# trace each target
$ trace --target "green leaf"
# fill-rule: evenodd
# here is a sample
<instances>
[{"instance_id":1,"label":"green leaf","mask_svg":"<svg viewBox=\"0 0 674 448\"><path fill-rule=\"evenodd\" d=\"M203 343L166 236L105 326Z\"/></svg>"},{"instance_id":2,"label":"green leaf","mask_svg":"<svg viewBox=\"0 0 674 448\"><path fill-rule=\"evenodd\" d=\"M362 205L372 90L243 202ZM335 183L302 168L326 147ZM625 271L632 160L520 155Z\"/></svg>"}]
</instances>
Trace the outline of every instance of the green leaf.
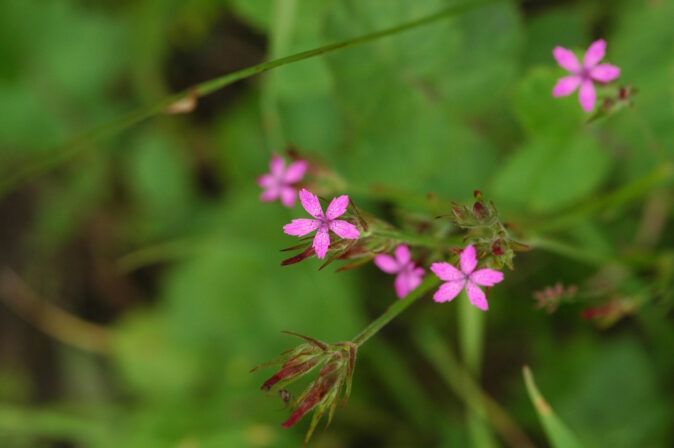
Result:
<instances>
[{"instance_id":1,"label":"green leaf","mask_svg":"<svg viewBox=\"0 0 674 448\"><path fill-rule=\"evenodd\" d=\"M582 445L575 435L570 431L554 412L539 391L534 381L533 375L528 367L524 365L523 374L526 388L530 399L537 413L550 443L554 448L580 448Z\"/></svg>"}]
</instances>

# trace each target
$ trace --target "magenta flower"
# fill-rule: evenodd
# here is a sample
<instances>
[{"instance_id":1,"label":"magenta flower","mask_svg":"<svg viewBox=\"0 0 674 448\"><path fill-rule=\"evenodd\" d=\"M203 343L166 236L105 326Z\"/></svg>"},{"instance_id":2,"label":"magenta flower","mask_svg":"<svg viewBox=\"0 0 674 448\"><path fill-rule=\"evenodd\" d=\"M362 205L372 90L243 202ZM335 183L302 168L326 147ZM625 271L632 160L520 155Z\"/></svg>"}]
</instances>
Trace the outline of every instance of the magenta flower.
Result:
<instances>
[{"instance_id":1,"label":"magenta flower","mask_svg":"<svg viewBox=\"0 0 674 448\"><path fill-rule=\"evenodd\" d=\"M605 54L606 40L600 39L591 44L584 56L583 65L581 66L573 52L560 46L554 48L553 55L560 66L570 72L570 76L559 79L553 90L553 97L568 96L580 86L579 95L580 104L585 111L589 112L593 109L596 99L596 93L593 81L605 83L615 80L620 75L620 68L610 64L598 64Z\"/></svg>"},{"instance_id":2,"label":"magenta flower","mask_svg":"<svg viewBox=\"0 0 674 448\"><path fill-rule=\"evenodd\" d=\"M309 163L300 159L291 163L286 167L283 159L274 153L270 161L270 173L258 177L257 181L258 185L264 189L260 197L261 201L266 202L273 201L279 198L284 206L288 207L292 207L295 203L297 195L297 189L291 185L300 181L304 175Z\"/></svg>"},{"instance_id":3,"label":"magenta flower","mask_svg":"<svg viewBox=\"0 0 674 448\"><path fill-rule=\"evenodd\" d=\"M398 245L395 250L395 258L385 254L379 254L374 259L374 263L383 271L390 274L397 274L394 283L397 296L401 299L407 296L408 293L417 288L422 281L423 276L425 272L424 269L417 267L411 260L410 251L406 245Z\"/></svg>"},{"instance_id":4,"label":"magenta flower","mask_svg":"<svg viewBox=\"0 0 674 448\"><path fill-rule=\"evenodd\" d=\"M462 252L460 256L460 270L447 262L433 263L430 268L440 279L446 282L440 286L434 295L435 302L445 302L453 300L465 286L466 291L471 303L478 308L487 311L488 305L485 294L478 286L479 285L490 287L502 281L504 277L501 272L490 269L482 269L475 271L477 265L476 250L472 245L468 245Z\"/></svg>"},{"instance_id":5,"label":"magenta flower","mask_svg":"<svg viewBox=\"0 0 674 448\"><path fill-rule=\"evenodd\" d=\"M340 237L346 239L355 239L359 238L360 234L356 226L346 221L336 219L345 213L349 203L349 199L347 195L343 195L333 199L324 214L318 198L306 189L302 189L299 193L300 200L303 208L316 219L294 219L282 228L287 235L303 236L315 230L317 230L313 243L313 247L319 260L324 258L330 246L329 229Z\"/></svg>"}]
</instances>

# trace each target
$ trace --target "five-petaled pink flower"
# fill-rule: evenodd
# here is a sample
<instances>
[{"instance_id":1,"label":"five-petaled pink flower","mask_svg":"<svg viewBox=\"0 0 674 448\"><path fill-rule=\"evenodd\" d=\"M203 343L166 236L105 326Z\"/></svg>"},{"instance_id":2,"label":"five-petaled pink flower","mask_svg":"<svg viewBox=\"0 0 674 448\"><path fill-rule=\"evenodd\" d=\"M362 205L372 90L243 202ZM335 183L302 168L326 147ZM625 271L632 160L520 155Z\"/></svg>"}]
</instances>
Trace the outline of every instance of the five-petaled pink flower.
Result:
<instances>
[{"instance_id":1,"label":"five-petaled pink flower","mask_svg":"<svg viewBox=\"0 0 674 448\"><path fill-rule=\"evenodd\" d=\"M394 285L397 295L400 299L406 297L408 293L417 288L422 281L423 276L425 272L424 269L415 266L411 259L409 248L405 245L398 245L395 250L395 258L385 254L379 254L374 259L374 263L383 271L390 274L397 274Z\"/></svg>"},{"instance_id":2,"label":"five-petaled pink flower","mask_svg":"<svg viewBox=\"0 0 674 448\"><path fill-rule=\"evenodd\" d=\"M559 46L554 48L553 55L560 66L570 72L570 76L559 79L553 90L553 96L557 97L571 95L580 85L579 98L582 108L587 112L592 111L596 100L596 94L593 81L605 83L615 80L620 75L620 68L610 64L598 64L605 54L606 40L600 39L591 44L585 54L582 66L572 51Z\"/></svg>"},{"instance_id":3,"label":"five-petaled pink flower","mask_svg":"<svg viewBox=\"0 0 674 448\"><path fill-rule=\"evenodd\" d=\"M306 189L302 189L299 193L300 200L303 208L316 219L294 219L282 228L286 234L297 236L303 236L317 229L313 243L313 247L319 260L324 258L330 246L329 229L340 237L346 239L355 239L359 238L360 234L356 226L346 221L336 219L345 213L349 203L349 199L347 195L338 196L332 200L324 214L318 198Z\"/></svg>"},{"instance_id":4,"label":"five-petaled pink flower","mask_svg":"<svg viewBox=\"0 0 674 448\"><path fill-rule=\"evenodd\" d=\"M261 201L266 202L273 201L279 198L284 206L291 207L295 204L297 195L297 189L291 185L300 181L304 175L308 167L308 163L302 160L298 160L291 163L286 167L285 162L280 156L273 154L270 163L270 172L257 178L258 185L264 189L260 197Z\"/></svg>"},{"instance_id":5,"label":"five-petaled pink flower","mask_svg":"<svg viewBox=\"0 0 674 448\"><path fill-rule=\"evenodd\" d=\"M446 282L441 285L434 295L435 302L445 302L453 300L465 286L466 291L471 303L478 308L487 311L488 305L485 294L478 286L479 285L490 287L502 281L504 276L501 272L490 269L482 269L475 271L477 264L476 251L473 245L469 245L462 252L460 256L460 270L447 262L433 263L430 268L440 279Z\"/></svg>"}]
</instances>

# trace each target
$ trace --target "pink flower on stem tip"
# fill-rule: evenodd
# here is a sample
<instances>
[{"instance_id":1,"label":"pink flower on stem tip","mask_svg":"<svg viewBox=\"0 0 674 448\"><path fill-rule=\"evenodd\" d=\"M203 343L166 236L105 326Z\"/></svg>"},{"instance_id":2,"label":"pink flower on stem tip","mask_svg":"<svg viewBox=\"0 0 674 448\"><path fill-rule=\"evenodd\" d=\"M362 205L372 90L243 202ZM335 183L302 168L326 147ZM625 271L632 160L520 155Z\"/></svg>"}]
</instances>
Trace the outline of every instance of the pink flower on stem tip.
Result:
<instances>
[{"instance_id":1,"label":"pink flower on stem tip","mask_svg":"<svg viewBox=\"0 0 674 448\"><path fill-rule=\"evenodd\" d=\"M258 177L257 182L259 186L263 188L260 198L261 201L266 202L273 201L280 198L283 205L287 207L291 207L295 204L297 195L297 189L291 185L300 181L304 175L308 167L308 162L302 160L298 160L291 163L286 167L285 162L280 156L275 154L271 156L270 165L270 172Z\"/></svg>"},{"instance_id":2,"label":"pink flower on stem tip","mask_svg":"<svg viewBox=\"0 0 674 448\"><path fill-rule=\"evenodd\" d=\"M600 60L604 57L606 48L606 40L600 39L590 45L584 56L582 66L572 51L559 46L554 48L553 55L560 66L570 72L570 75L559 79L553 90L553 97L568 96L580 86L579 93L580 104L586 112L591 112L596 101L596 93L593 81L607 83L618 78L621 69L611 64L599 64Z\"/></svg>"},{"instance_id":3,"label":"pink flower on stem tip","mask_svg":"<svg viewBox=\"0 0 674 448\"><path fill-rule=\"evenodd\" d=\"M349 203L349 199L347 195L343 195L333 199L324 214L321 206L318 197L304 188L299 193L300 200L303 207L314 219L294 219L283 227L284 233L296 236L303 236L315 230L317 231L314 238L313 247L319 259L323 259L327 252L330 244L329 229L343 239L355 239L359 238L360 234L356 226L346 221L336 219L345 213Z\"/></svg>"},{"instance_id":4,"label":"pink flower on stem tip","mask_svg":"<svg viewBox=\"0 0 674 448\"><path fill-rule=\"evenodd\" d=\"M453 300L461 291L465 287L468 296L471 303L478 308L485 311L488 309L488 305L485 294L477 285L490 287L502 281L504 277L501 272L490 269L484 269L474 270L477 266L476 250L473 245L469 245L462 252L460 256L460 270L447 262L433 263L430 268L440 279L446 282L441 285L434 295L435 302L447 302Z\"/></svg>"},{"instance_id":5,"label":"pink flower on stem tip","mask_svg":"<svg viewBox=\"0 0 674 448\"><path fill-rule=\"evenodd\" d=\"M396 274L396 278L394 284L397 296L401 299L407 296L408 294L419 286L425 273L424 269L415 266L411 259L409 248L405 245L398 245L394 252L395 258L385 254L380 254L374 257L374 262L378 268L389 274Z\"/></svg>"}]
</instances>

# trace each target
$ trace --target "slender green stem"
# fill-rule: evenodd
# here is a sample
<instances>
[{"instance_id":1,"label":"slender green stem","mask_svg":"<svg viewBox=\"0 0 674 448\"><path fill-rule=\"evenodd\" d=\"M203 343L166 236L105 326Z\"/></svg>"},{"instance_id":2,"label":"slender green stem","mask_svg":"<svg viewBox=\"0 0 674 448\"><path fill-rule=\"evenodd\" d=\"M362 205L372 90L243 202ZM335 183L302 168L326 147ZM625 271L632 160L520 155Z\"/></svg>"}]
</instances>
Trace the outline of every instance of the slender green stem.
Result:
<instances>
[{"instance_id":1,"label":"slender green stem","mask_svg":"<svg viewBox=\"0 0 674 448\"><path fill-rule=\"evenodd\" d=\"M269 61L206 81L179 93L171 95L151 105L139 109L48 151L22 169L5 175L0 184L0 196L54 168L65 162L84 149L92 147L94 143L117 134L149 118L163 113L169 105L184 98L195 94L199 97L209 95L233 83L273 69L285 65L315 57L338 50L369 42L416 28L490 4L497 3L504 0L482 0L453 6L420 18L370 34L339 42Z\"/></svg>"},{"instance_id":2,"label":"slender green stem","mask_svg":"<svg viewBox=\"0 0 674 448\"><path fill-rule=\"evenodd\" d=\"M432 248L446 247L452 245L457 245L463 243L463 237L456 235L442 238L415 234L394 230L384 230L376 229L373 233L378 236L384 237L394 241L407 243L420 246Z\"/></svg>"},{"instance_id":3,"label":"slender green stem","mask_svg":"<svg viewBox=\"0 0 674 448\"><path fill-rule=\"evenodd\" d=\"M405 298L397 301L390 306L385 312L372 322L351 341L357 345L360 346L377 333L382 328L397 316L422 297L429 291L438 285L440 281L436 276L427 276L421 284Z\"/></svg>"}]
</instances>

